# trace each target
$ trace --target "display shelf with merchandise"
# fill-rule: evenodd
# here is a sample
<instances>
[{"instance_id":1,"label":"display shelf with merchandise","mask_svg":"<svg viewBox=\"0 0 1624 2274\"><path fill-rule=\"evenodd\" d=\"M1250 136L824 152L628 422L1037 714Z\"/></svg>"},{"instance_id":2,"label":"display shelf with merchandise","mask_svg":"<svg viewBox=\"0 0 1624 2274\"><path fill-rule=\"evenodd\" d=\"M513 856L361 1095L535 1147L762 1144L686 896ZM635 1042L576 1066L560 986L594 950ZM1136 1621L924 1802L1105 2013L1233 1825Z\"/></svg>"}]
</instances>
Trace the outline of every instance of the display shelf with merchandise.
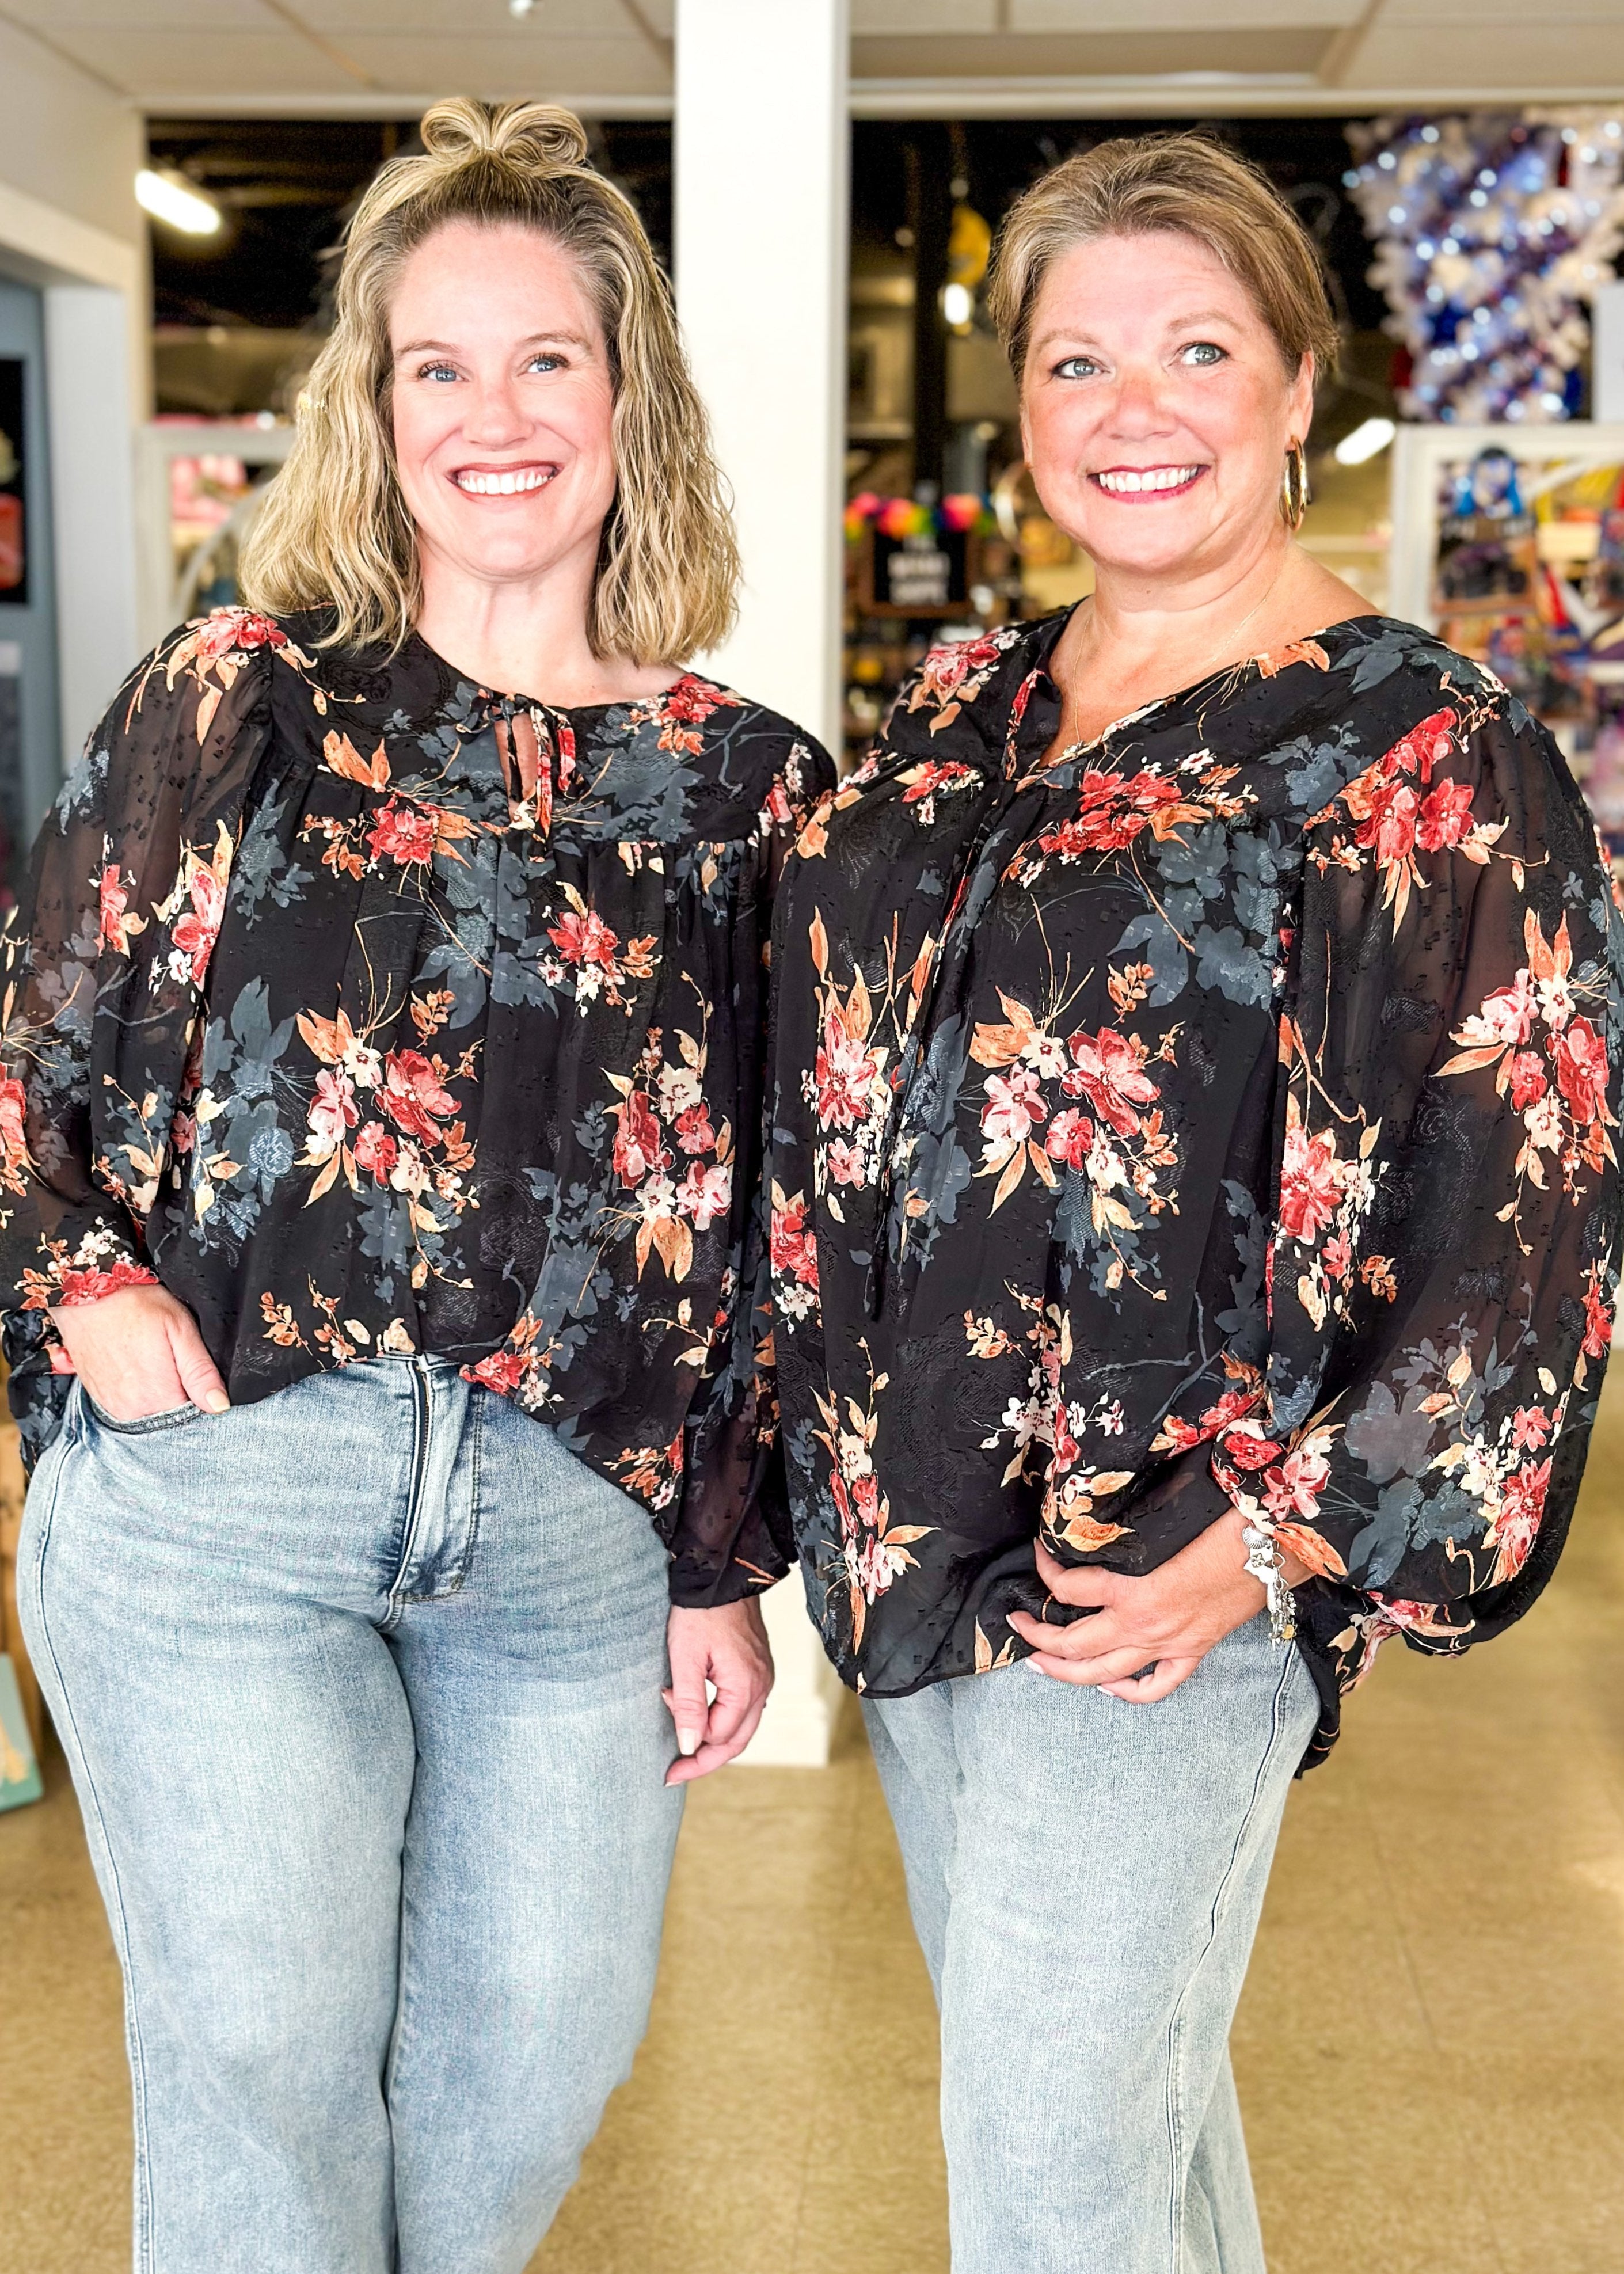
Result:
<instances>
[{"instance_id":1,"label":"display shelf with merchandise","mask_svg":"<svg viewBox=\"0 0 1624 2274\"><path fill-rule=\"evenodd\" d=\"M1624 425L1574 421L1539 425L1414 425L1400 428L1393 456L1389 612L1433 629L1452 646L1485 664L1549 726L1591 805L1618 873L1624 877Z\"/></svg>"}]
</instances>

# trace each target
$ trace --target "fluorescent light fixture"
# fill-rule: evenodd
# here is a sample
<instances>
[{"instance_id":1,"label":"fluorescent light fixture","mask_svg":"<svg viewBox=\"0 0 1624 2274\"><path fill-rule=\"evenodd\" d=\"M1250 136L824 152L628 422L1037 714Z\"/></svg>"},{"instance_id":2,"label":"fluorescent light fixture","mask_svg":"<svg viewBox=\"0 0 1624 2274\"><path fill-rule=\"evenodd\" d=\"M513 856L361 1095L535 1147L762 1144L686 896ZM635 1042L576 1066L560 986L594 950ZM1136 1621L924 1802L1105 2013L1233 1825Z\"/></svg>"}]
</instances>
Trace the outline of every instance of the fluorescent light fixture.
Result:
<instances>
[{"instance_id":1,"label":"fluorescent light fixture","mask_svg":"<svg viewBox=\"0 0 1624 2274\"><path fill-rule=\"evenodd\" d=\"M943 291L943 313L950 327L957 328L969 324L973 320L974 310L974 296L969 288L959 282L949 282Z\"/></svg>"},{"instance_id":2,"label":"fluorescent light fixture","mask_svg":"<svg viewBox=\"0 0 1624 2274\"><path fill-rule=\"evenodd\" d=\"M210 236L222 227L222 213L211 200L170 176L143 168L136 176L135 189L139 204L154 218L184 233L197 236Z\"/></svg>"},{"instance_id":3,"label":"fluorescent light fixture","mask_svg":"<svg viewBox=\"0 0 1624 2274\"><path fill-rule=\"evenodd\" d=\"M1391 419L1378 417L1368 418L1342 439L1335 447L1334 456L1338 463L1350 467L1364 463L1388 447L1395 436L1396 425Z\"/></svg>"}]
</instances>

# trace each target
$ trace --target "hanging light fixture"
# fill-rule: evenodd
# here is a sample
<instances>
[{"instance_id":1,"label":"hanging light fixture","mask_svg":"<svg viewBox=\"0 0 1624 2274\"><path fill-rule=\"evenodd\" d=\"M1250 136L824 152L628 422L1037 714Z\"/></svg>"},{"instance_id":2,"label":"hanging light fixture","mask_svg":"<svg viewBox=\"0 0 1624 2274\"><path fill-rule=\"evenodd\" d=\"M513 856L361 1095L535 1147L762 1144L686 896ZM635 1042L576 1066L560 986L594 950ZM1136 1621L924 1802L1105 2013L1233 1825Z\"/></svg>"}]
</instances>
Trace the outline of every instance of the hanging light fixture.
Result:
<instances>
[{"instance_id":1,"label":"hanging light fixture","mask_svg":"<svg viewBox=\"0 0 1624 2274\"><path fill-rule=\"evenodd\" d=\"M1333 455L1338 463L1346 466L1355 466L1365 463L1389 446L1396 434L1395 422L1385 418L1369 418L1341 439L1335 448Z\"/></svg>"},{"instance_id":2,"label":"hanging light fixture","mask_svg":"<svg viewBox=\"0 0 1624 2274\"><path fill-rule=\"evenodd\" d=\"M138 201L150 215L186 235L212 236L221 229L223 218L218 207L181 177L145 168L137 173L134 188Z\"/></svg>"}]
</instances>

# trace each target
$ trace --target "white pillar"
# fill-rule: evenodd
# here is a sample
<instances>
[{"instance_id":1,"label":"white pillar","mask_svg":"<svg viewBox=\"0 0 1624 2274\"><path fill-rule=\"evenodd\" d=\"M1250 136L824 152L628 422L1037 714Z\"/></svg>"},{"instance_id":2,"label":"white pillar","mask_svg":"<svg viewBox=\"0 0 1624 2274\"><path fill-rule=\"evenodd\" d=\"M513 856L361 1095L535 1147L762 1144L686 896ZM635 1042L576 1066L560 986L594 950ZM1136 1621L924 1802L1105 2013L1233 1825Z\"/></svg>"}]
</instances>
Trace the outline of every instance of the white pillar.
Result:
<instances>
[{"instance_id":1,"label":"white pillar","mask_svg":"<svg viewBox=\"0 0 1624 2274\"><path fill-rule=\"evenodd\" d=\"M680 312L696 380L711 413L722 466L733 486L745 573L739 629L707 665L718 677L783 712L838 752L840 713L839 660L849 176L848 0L677 0L675 14L674 261Z\"/></svg>"},{"instance_id":2,"label":"white pillar","mask_svg":"<svg viewBox=\"0 0 1624 2274\"><path fill-rule=\"evenodd\" d=\"M95 285L52 284L44 292L45 355L49 400L63 764L65 773L139 652L137 611L133 449L130 415L135 380L129 367L130 310L124 293Z\"/></svg>"},{"instance_id":3,"label":"white pillar","mask_svg":"<svg viewBox=\"0 0 1624 2274\"><path fill-rule=\"evenodd\" d=\"M721 464L733 487L745 574L738 631L706 664L716 676L793 718L838 755L840 728L841 547L848 239L848 0L677 0L675 14L674 258L680 312L695 375L710 411ZM765 1599L778 1680L761 1730L746 1758L757 1764L823 1765L839 1690L806 1614L800 1579L793 1576Z\"/></svg>"}]
</instances>

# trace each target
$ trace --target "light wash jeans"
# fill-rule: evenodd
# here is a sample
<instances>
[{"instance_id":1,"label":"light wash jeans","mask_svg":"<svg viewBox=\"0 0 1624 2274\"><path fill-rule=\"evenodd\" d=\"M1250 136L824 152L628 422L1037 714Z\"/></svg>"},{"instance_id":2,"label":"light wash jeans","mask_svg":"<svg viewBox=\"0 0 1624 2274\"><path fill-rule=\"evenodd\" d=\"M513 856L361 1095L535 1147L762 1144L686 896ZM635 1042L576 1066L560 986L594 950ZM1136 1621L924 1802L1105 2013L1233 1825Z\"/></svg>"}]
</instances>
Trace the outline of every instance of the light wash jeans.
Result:
<instances>
[{"instance_id":1,"label":"light wash jeans","mask_svg":"<svg viewBox=\"0 0 1624 2274\"><path fill-rule=\"evenodd\" d=\"M29 1490L19 1568L25 1632L71 1764L124 1971L136 2123L135 2267L154 2274L517 2274L549 2224L645 2027L681 1796L661 1782L675 1747L664 1705L666 1557L642 1508L584 1467L545 1427L434 1360L375 1360L212 1418L189 1408L124 1427L101 1418L79 1387Z\"/></svg>"},{"instance_id":2,"label":"light wash jeans","mask_svg":"<svg viewBox=\"0 0 1624 2274\"><path fill-rule=\"evenodd\" d=\"M1287 1791L1316 1721L1313 1682L1297 1652L1272 1645L1263 1617L1228 1636L1176 1693L1154 1705L1130 1705L1021 1666L941 1683L902 1700L865 1700L867 1725L904 1855L912 1912L941 2010L943 2128L948 2161L953 2274L1263 2274L1263 2253L1228 2052L1228 2035L1250 1954Z\"/></svg>"}]
</instances>

